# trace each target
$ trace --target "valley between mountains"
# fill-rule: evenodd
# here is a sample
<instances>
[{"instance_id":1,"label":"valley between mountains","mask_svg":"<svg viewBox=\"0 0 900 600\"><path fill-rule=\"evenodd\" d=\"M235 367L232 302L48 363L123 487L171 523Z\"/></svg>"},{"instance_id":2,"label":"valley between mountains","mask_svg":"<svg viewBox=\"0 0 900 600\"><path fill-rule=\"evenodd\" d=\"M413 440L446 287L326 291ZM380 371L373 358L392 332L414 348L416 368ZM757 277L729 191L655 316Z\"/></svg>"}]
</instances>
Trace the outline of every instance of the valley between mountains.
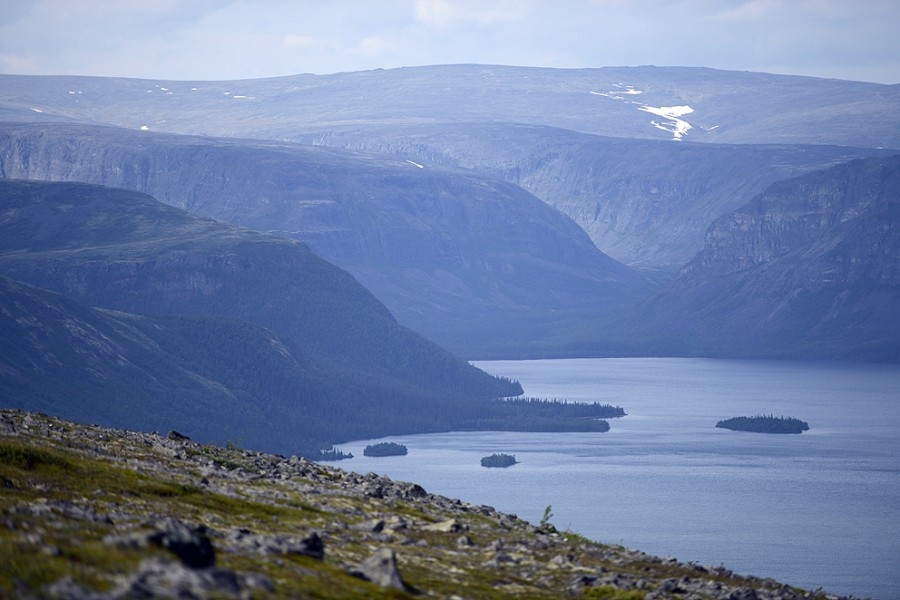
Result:
<instances>
[{"instance_id":1,"label":"valley between mountains","mask_svg":"<svg viewBox=\"0 0 900 600\"><path fill-rule=\"evenodd\" d=\"M448 65L228 82L0 75L0 407L3 412L5 547L52 555L47 571L8 576L4 590L25 581L32 593L85 598L153 579L179 536L224 550L222 570L184 575L201 586L217 573L236 583L236 594L290 597L297 580L327 588L335 581L366 595L375 589L353 572L378 545L390 548L411 588L446 598L445 565L477 595L556 597L568 590L598 598L678 597L803 598L816 596L710 569L672 563L536 528L507 515L433 496L414 486L344 473L314 464L342 441L451 430L604 431L627 407L525 398L518 382L489 375L467 362L474 359L636 356L689 356L898 362L900 347L900 86L693 68L546 69L484 65ZM233 519L245 509L298 526L304 537L275 539L272 528ZM71 473L123 485L119 496L86 488ZM509 577L505 563L528 567L535 577ZM60 522L72 526L73 538L50 539ZM174 440L121 430L182 432ZM74 573L60 566L74 556L86 566ZM451 546L439 525L455 521ZM485 592L485 570L500 583Z\"/></svg>"}]
</instances>

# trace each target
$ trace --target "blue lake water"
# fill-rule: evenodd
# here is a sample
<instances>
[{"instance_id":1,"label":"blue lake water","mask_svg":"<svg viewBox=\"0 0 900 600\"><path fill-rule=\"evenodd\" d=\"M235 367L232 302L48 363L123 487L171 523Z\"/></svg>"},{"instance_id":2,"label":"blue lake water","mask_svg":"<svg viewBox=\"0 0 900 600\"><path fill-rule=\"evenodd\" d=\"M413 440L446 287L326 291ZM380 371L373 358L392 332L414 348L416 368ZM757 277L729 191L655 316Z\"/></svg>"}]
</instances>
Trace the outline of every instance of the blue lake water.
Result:
<instances>
[{"instance_id":1,"label":"blue lake water","mask_svg":"<svg viewBox=\"0 0 900 600\"><path fill-rule=\"evenodd\" d=\"M484 371L520 380L528 396L608 403L624 407L628 417L610 420L610 432L551 434L487 432L462 432L384 438L408 445L406 457L368 458L361 453L371 439L340 446L357 457L338 463L344 469L388 475L395 480L416 481L428 491L498 508L536 523L551 504L554 524L602 542L620 544L654 554L710 565L722 564L736 572L772 578L809 589L884 600L900 598L900 366L813 362L650 358L646 359L579 359L477 362ZM719 419L760 414L792 416L807 421L812 429L797 436L735 432L713 427ZM481 468L480 458L495 452L514 453L520 463L508 469Z\"/></svg>"}]
</instances>

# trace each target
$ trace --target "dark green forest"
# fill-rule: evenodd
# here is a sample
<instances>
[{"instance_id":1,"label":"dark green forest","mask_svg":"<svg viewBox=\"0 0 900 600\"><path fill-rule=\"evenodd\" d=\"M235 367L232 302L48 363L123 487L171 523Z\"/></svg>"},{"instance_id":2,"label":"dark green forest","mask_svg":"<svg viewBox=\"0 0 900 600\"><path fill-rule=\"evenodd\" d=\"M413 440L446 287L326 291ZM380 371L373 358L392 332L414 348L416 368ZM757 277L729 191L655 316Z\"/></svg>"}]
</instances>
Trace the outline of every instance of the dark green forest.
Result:
<instances>
[{"instance_id":1,"label":"dark green forest","mask_svg":"<svg viewBox=\"0 0 900 600\"><path fill-rule=\"evenodd\" d=\"M516 457L514 455L504 454L498 454L496 453L489 456L481 458L480 463L482 467L495 468L504 468L512 466L517 463Z\"/></svg>"},{"instance_id":2,"label":"dark green forest","mask_svg":"<svg viewBox=\"0 0 900 600\"><path fill-rule=\"evenodd\" d=\"M367 445L364 449L363 456L374 457L397 456L404 456L408 454L408 449L405 445L392 442L382 442L377 444Z\"/></svg>"},{"instance_id":3,"label":"dark green forest","mask_svg":"<svg viewBox=\"0 0 900 600\"><path fill-rule=\"evenodd\" d=\"M0 389L5 405L118 427L149 431L179 430L198 441L236 444L255 449L314 457L335 456L332 445L356 439L456 430L606 431L608 418L625 414L620 407L529 399L503 400L523 393L518 382L492 376L397 323L388 310L346 272L317 257L303 244L189 215L142 194L83 184L0 181L0 199L8 217L0 223L0 291L5 309L0 316Z\"/></svg>"},{"instance_id":4,"label":"dark green forest","mask_svg":"<svg viewBox=\"0 0 900 600\"><path fill-rule=\"evenodd\" d=\"M788 434L798 434L810 429L807 422L791 417L779 417L758 415L753 417L737 417L721 420L716 423L716 427L739 431L765 433Z\"/></svg>"}]
</instances>

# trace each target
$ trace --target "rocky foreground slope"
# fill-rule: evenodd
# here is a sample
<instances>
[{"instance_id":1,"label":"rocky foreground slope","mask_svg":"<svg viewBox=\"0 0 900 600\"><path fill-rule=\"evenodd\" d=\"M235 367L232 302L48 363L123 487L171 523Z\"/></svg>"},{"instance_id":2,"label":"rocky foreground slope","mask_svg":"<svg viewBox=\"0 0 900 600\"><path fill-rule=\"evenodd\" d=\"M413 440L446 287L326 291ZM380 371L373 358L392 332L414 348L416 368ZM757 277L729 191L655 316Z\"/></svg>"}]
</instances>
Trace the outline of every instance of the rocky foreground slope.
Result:
<instances>
[{"instance_id":1,"label":"rocky foreground slope","mask_svg":"<svg viewBox=\"0 0 900 600\"><path fill-rule=\"evenodd\" d=\"M636 599L667 598L746 599L835 598L823 593L810 593L769 580L738 576L725 568L680 563L620 547L595 543L547 524L536 526L486 506L477 506L431 494L415 484L396 482L376 474L360 475L296 458L197 444L173 431L165 436L81 425L40 414L2 409L0 425L0 596L24 598L251 598L547 598L574 597Z\"/></svg>"}]
</instances>

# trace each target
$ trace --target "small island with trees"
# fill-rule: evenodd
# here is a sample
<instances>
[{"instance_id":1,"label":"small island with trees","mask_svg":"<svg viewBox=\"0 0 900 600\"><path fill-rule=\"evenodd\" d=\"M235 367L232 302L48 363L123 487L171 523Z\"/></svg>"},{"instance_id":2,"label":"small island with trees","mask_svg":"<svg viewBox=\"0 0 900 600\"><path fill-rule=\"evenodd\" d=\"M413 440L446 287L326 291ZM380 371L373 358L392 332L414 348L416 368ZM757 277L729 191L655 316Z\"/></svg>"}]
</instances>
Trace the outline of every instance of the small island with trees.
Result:
<instances>
[{"instance_id":1,"label":"small island with trees","mask_svg":"<svg viewBox=\"0 0 900 600\"><path fill-rule=\"evenodd\" d=\"M334 461L350 459L354 457L352 453L346 453L336 448L332 447L331 449L327 449L320 450L318 455L314 459L319 462Z\"/></svg>"},{"instance_id":2,"label":"small island with trees","mask_svg":"<svg viewBox=\"0 0 900 600\"><path fill-rule=\"evenodd\" d=\"M741 431L763 433L798 434L809 429L809 426L807 422L791 417L779 417L758 415L753 417L736 417L719 421L715 426L736 431Z\"/></svg>"},{"instance_id":3,"label":"small island with trees","mask_svg":"<svg viewBox=\"0 0 900 600\"><path fill-rule=\"evenodd\" d=\"M509 467L517 463L517 461L514 455L504 454L496 454L496 453L489 456L481 458L481 466L493 468L504 468Z\"/></svg>"},{"instance_id":4,"label":"small island with trees","mask_svg":"<svg viewBox=\"0 0 900 600\"><path fill-rule=\"evenodd\" d=\"M364 456L371 457L398 456L407 455L408 451L407 447L405 445L392 442L384 442L366 446L363 452Z\"/></svg>"}]
</instances>

